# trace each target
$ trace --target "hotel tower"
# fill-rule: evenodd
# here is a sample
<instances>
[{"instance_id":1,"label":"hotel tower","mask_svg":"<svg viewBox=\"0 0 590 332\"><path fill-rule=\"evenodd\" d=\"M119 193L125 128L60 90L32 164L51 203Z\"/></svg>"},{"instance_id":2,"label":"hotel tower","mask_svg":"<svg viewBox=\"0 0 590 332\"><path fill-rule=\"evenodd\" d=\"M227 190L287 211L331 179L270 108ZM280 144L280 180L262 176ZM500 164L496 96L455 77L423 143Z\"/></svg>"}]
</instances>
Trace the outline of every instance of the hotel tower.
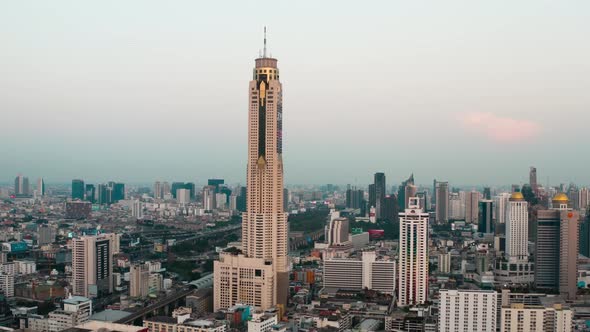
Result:
<instances>
[{"instance_id":1,"label":"hotel tower","mask_svg":"<svg viewBox=\"0 0 590 332\"><path fill-rule=\"evenodd\" d=\"M261 57L256 59L252 79L249 84L248 97L248 153L247 176L247 212L243 212L241 250L224 250L214 265L214 310L225 309L237 303L251 305L261 309L284 306L287 302L289 265L288 255L287 215L283 207L282 115L282 85L279 80L279 72L276 58L267 57L265 32L264 49Z\"/></svg>"}]
</instances>

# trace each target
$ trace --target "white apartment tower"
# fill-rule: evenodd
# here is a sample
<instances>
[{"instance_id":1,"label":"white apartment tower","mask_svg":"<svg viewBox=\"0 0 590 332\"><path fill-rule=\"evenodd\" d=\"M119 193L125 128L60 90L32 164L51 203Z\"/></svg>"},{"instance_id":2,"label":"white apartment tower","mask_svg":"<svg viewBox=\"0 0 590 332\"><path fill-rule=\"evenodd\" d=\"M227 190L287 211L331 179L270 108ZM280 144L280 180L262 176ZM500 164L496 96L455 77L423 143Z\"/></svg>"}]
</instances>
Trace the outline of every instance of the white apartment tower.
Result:
<instances>
[{"instance_id":1,"label":"white apartment tower","mask_svg":"<svg viewBox=\"0 0 590 332\"><path fill-rule=\"evenodd\" d=\"M490 290L440 290L439 332L471 331L492 332L496 332L497 296L497 292Z\"/></svg>"},{"instance_id":2,"label":"white apartment tower","mask_svg":"<svg viewBox=\"0 0 590 332\"><path fill-rule=\"evenodd\" d=\"M399 286L398 297L398 306L407 306L411 305L422 304L427 300L428 286L428 226L429 214L422 211L419 207L419 199L416 197L410 197L408 206L405 211L399 214L400 218L400 231L399 248L398 281Z\"/></svg>"},{"instance_id":3,"label":"white apartment tower","mask_svg":"<svg viewBox=\"0 0 590 332\"><path fill-rule=\"evenodd\" d=\"M226 308L238 302L254 306L264 310L275 306L284 307L287 301L289 264L288 255L287 213L284 212L283 203L284 188L283 183L282 128L282 85L279 80L279 71L276 58L266 57L266 35L263 56L256 59L252 79L249 84L247 190L247 211L243 213L242 230L242 253L220 253L220 260L214 263L214 310Z\"/></svg>"},{"instance_id":4,"label":"white apartment tower","mask_svg":"<svg viewBox=\"0 0 590 332\"><path fill-rule=\"evenodd\" d=\"M509 262L520 262L527 261L529 256L528 249L528 203L524 200L524 196L519 192L514 192L510 197L506 211L506 215L505 219L506 223L506 255L508 258Z\"/></svg>"},{"instance_id":5,"label":"white apartment tower","mask_svg":"<svg viewBox=\"0 0 590 332\"><path fill-rule=\"evenodd\" d=\"M105 234L96 236L85 236L78 238L72 240L72 294L87 297L95 297L101 294L110 294L113 290L113 253L117 252L116 245L111 234Z\"/></svg>"}]
</instances>

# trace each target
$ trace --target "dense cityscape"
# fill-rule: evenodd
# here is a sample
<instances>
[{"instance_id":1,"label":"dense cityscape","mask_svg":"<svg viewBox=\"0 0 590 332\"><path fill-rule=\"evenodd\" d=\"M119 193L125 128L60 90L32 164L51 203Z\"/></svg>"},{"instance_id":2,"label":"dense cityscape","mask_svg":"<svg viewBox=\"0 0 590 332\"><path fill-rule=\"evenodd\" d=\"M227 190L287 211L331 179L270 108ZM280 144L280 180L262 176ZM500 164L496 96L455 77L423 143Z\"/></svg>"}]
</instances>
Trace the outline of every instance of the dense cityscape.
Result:
<instances>
[{"instance_id":1,"label":"dense cityscape","mask_svg":"<svg viewBox=\"0 0 590 332\"><path fill-rule=\"evenodd\" d=\"M247 141L238 143L247 147L246 184L228 183L222 178L191 180L162 176L148 184L125 183L124 179L99 183L77 178L68 183L47 183L42 175L20 174L0 185L0 324L2 331L59 332L115 331L128 332L214 332L237 331L266 332L301 331L556 331L590 331L590 191L580 183L544 184L538 180L537 168L522 169L522 183L494 186L456 186L442 178L421 179L411 174L387 174L368 169L375 179L369 184L284 185L283 151L283 123L283 87L277 59L268 53L265 27L264 45L248 84ZM399 184L387 179L403 177Z\"/></svg>"}]
</instances>

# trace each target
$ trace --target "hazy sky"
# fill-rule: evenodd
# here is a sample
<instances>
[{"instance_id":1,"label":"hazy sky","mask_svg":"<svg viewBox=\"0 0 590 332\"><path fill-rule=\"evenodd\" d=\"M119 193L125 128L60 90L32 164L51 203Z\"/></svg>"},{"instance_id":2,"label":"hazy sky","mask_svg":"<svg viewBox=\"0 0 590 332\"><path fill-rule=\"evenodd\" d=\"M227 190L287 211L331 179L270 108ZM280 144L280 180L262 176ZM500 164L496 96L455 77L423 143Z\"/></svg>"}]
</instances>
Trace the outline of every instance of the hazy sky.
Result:
<instances>
[{"instance_id":1,"label":"hazy sky","mask_svg":"<svg viewBox=\"0 0 590 332\"><path fill-rule=\"evenodd\" d=\"M200 1L33 1L19 0L0 3L0 182L11 181L18 172L52 182L81 178L91 181L119 180L133 182L160 180L203 181L210 177L224 177L231 182L245 182L247 107L247 88L262 41L262 27L267 24L270 51L278 60L284 89L284 152L286 183L348 183L366 185L376 170L386 172L388 184L398 183L414 171L418 183L430 183L434 177L456 184L506 184L528 182L528 166L538 166L539 181L590 183L590 1L576 1Z\"/></svg>"}]
</instances>

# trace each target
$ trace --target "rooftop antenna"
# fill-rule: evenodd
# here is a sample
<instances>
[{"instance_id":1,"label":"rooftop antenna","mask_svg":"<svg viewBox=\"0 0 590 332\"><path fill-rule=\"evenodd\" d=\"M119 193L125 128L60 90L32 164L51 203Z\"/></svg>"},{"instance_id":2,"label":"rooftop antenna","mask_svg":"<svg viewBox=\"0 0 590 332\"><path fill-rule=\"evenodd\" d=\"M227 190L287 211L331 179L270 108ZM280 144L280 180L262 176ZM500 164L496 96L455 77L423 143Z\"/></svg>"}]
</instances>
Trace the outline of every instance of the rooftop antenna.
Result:
<instances>
[{"instance_id":1,"label":"rooftop antenna","mask_svg":"<svg viewBox=\"0 0 590 332\"><path fill-rule=\"evenodd\" d=\"M266 58L267 52L267 47L266 30L266 25L264 28L264 42L263 57Z\"/></svg>"}]
</instances>

